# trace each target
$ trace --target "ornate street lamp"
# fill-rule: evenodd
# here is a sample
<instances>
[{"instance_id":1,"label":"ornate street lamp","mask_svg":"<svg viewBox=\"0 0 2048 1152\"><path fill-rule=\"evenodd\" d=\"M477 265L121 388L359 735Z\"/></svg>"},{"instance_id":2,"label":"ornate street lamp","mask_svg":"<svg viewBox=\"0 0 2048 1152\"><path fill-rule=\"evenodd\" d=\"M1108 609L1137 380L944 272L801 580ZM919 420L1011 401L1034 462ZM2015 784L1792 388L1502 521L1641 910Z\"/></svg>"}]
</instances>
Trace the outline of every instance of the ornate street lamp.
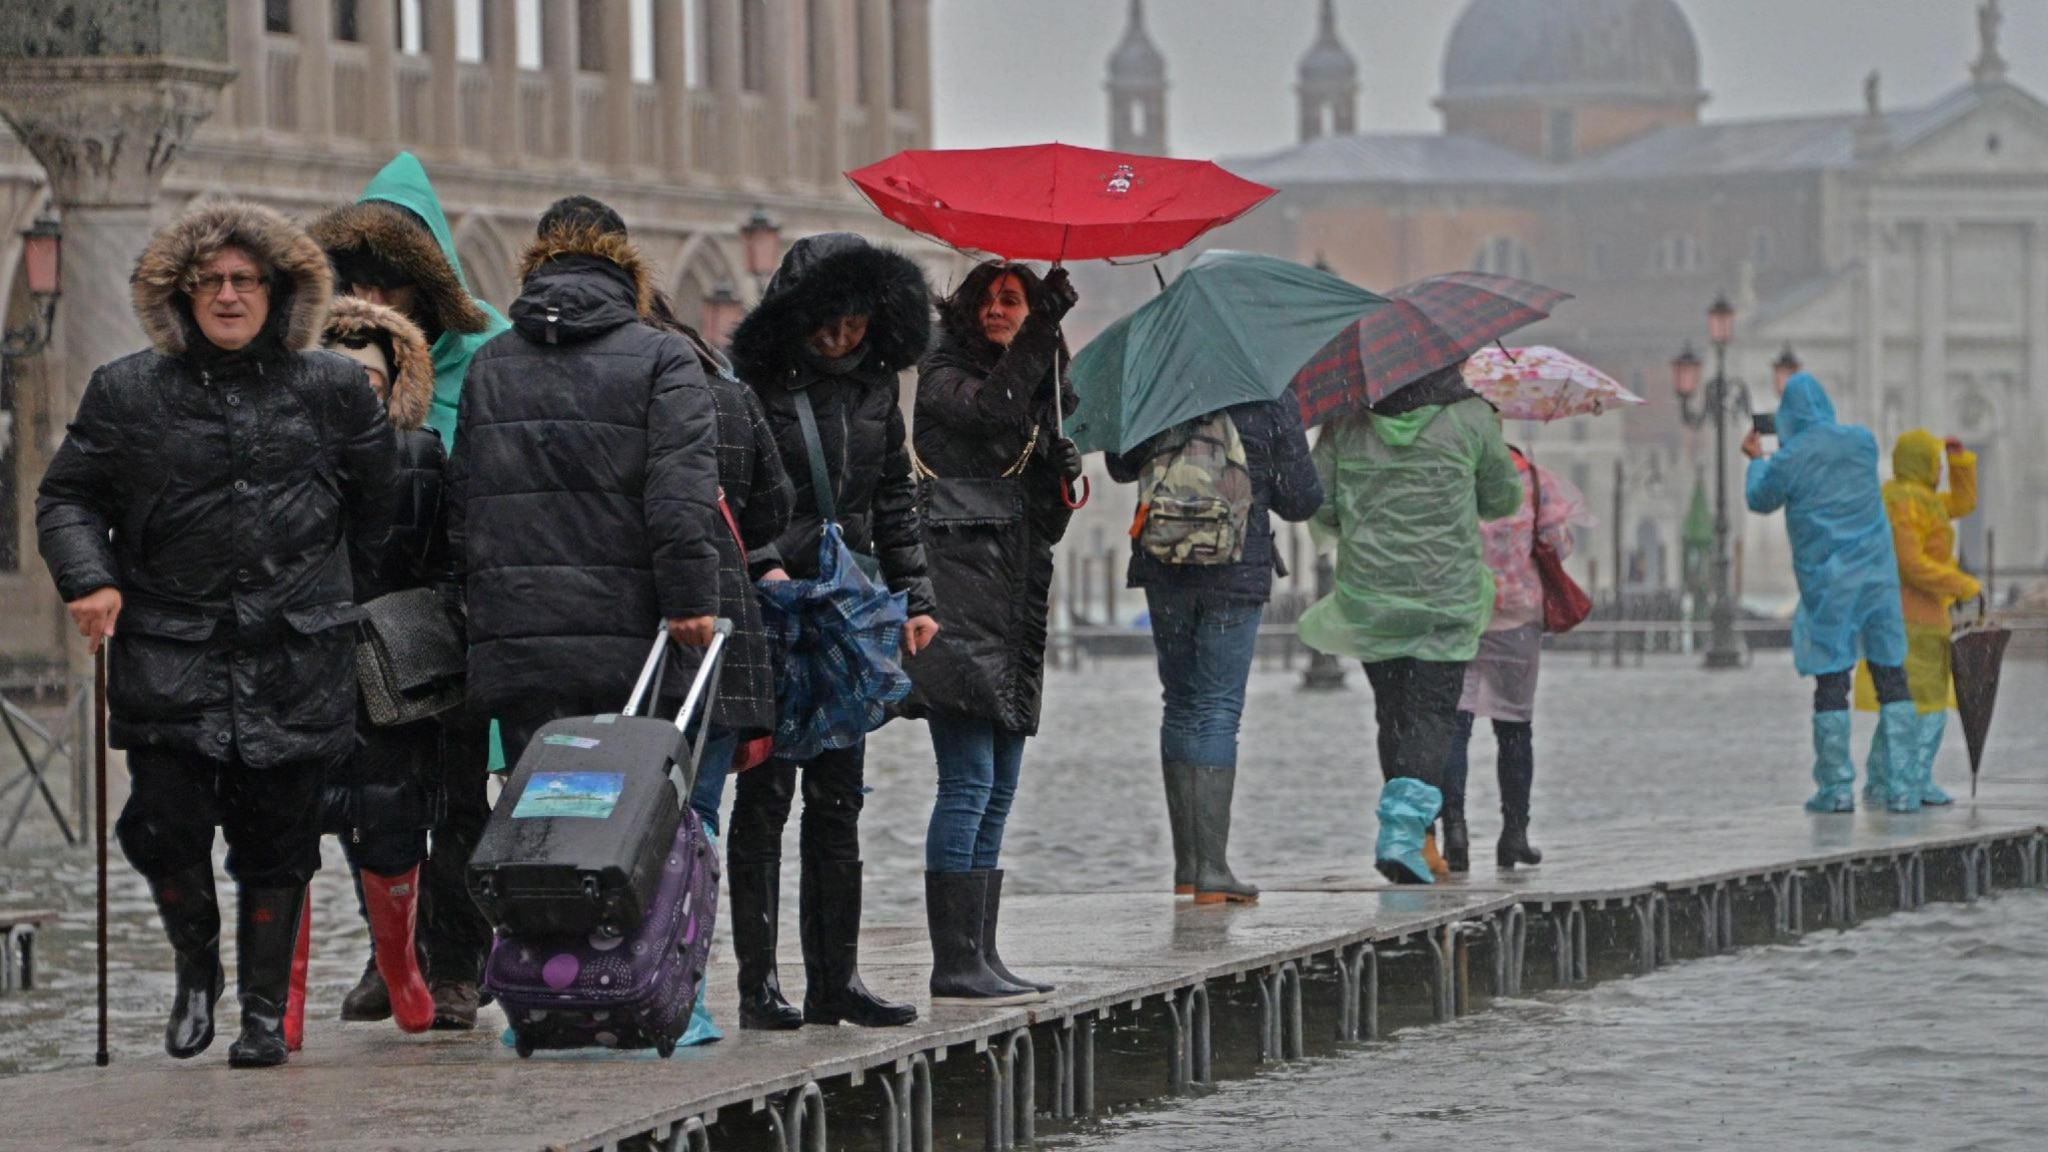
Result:
<instances>
[{"instance_id":1,"label":"ornate street lamp","mask_svg":"<svg viewBox=\"0 0 2048 1152\"><path fill-rule=\"evenodd\" d=\"M719 282L703 302L700 328L703 336L716 347L722 350L727 346L732 330L738 323L744 311L744 306L731 283Z\"/></svg>"},{"instance_id":2,"label":"ornate street lamp","mask_svg":"<svg viewBox=\"0 0 2048 1152\"><path fill-rule=\"evenodd\" d=\"M1790 379L1801 371L1801 363L1788 342L1772 365L1775 391L1781 396Z\"/></svg>"},{"instance_id":3,"label":"ornate street lamp","mask_svg":"<svg viewBox=\"0 0 2048 1152\"><path fill-rule=\"evenodd\" d=\"M53 329L55 308L61 293L61 254L62 232L57 219L46 210L22 234L22 267L36 315L24 327L6 330L0 338L0 357L11 359L36 355L48 345Z\"/></svg>"},{"instance_id":4,"label":"ornate street lamp","mask_svg":"<svg viewBox=\"0 0 2048 1152\"><path fill-rule=\"evenodd\" d=\"M781 258L781 227L763 208L757 206L740 229L745 261L749 274L759 281L771 275L778 268Z\"/></svg>"},{"instance_id":5,"label":"ornate street lamp","mask_svg":"<svg viewBox=\"0 0 2048 1152\"><path fill-rule=\"evenodd\" d=\"M1736 609L1731 590L1730 530L1727 505L1727 465L1726 420L1752 411L1746 385L1725 375L1727 349L1734 336L1735 310L1725 297L1718 297L1708 311L1709 338L1714 348L1715 372L1701 393L1701 362L1688 342L1671 364L1673 390L1680 400L1681 416L1688 427L1697 429L1711 419L1715 430L1715 507L1712 562L1713 605L1711 612L1711 638L1704 665L1711 669L1741 668L1747 657L1734 629Z\"/></svg>"}]
</instances>

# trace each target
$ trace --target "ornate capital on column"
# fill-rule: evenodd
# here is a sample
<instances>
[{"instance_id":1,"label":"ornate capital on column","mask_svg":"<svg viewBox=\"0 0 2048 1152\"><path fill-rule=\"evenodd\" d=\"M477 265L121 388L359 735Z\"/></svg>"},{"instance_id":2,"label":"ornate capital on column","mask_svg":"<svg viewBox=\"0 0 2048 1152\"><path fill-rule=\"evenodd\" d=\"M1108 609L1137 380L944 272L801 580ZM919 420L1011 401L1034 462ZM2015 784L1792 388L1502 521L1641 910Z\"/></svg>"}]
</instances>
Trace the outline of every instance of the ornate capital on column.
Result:
<instances>
[{"instance_id":1,"label":"ornate capital on column","mask_svg":"<svg viewBox=\"0 0 2048 1152\"><path fill-rule=\"evenodd\" d=\"M0 60L0 112L47 171L59 205L146 206L154 202L162 177L198 125L214 111L220 90L236 75L231 68L209 63L142 58L83 57Z\"/></svg>"}]
</instances>

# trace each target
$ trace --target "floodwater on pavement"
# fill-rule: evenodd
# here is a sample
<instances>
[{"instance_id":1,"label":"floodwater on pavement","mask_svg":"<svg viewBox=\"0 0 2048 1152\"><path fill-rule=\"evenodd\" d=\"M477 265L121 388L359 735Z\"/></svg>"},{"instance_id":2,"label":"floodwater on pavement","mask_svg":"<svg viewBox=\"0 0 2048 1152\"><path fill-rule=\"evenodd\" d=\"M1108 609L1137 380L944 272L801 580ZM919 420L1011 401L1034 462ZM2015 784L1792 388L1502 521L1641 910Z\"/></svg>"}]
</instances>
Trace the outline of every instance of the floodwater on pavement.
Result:
<instances>
[{"instance_id":1,"label":"floodwater on pavement","mask_svg":"<svg viewBox=\"0 0 2048 1152\"><path fill-rule=\"evenodd\" d=\"M2048 897L2009 895L1972 907L1943 906L1578 992L1512 1002L1446 1027L1399 1032L1396 1041L1231 1084L1185 1109L1144 1109L1084 1130L1080 1143L1122 1150L1239 1146L1245 1119L1261 1123L1258 1145L1301 1148L1418 1147L1450 1140L1529 1149L1713 1148L2038 1147L2014 1134L2048 1116L2033 1085L2048 1083L2048 988L2039 977L2048 954ZM1592 667L1586 654L1547 655L1538 713L1533 838L1619 825L1683 827L1700 814L1798 805L1809 792L1808 683L1796 678L1784 654L1763 654L1746 672L1706 674L1692 658L1652 658L1641 668ZM1003 855L1012 892L1164 888L1171 866L1156 754L1158 682L1148 661L1122 660L1048 674L1043 732L1030 745ZM1369 694L1355 665L1343 692L1307 694L1277 661L1254 672L1246 714L1231 853L1238 874L1254 880L1369 851L1378 781ZM56 906L64 919L42 937L39 990L0 996L0 1074L87 1064L93 1055L92 862L88 851L63 849L46 818L31 815L15 848L0 853L0 907ZM935 774L924 725L899 721L871 737L864 835L868 924L922 922L922 843ZM112 1008L116 1059L158 1060L171 961L146 890L116 853L112 865ZM1983 791L2048 770L2047 664L2009 664ZM368 953L338 848L330 839L316 890L312 1001L331 1010ZM1482 723L1472 748L1471 813L1475 861L1487 858L1498 826L1491 737ZM1968 793L1961 737L1952 724L1936 777L1959 796ZM714 955L713 996L730 991L730 957ZM1873 718L1858 716L1856 751L1866 748ZM794 867L783 914L795 916Z\"/></svg>"}]
</instances>

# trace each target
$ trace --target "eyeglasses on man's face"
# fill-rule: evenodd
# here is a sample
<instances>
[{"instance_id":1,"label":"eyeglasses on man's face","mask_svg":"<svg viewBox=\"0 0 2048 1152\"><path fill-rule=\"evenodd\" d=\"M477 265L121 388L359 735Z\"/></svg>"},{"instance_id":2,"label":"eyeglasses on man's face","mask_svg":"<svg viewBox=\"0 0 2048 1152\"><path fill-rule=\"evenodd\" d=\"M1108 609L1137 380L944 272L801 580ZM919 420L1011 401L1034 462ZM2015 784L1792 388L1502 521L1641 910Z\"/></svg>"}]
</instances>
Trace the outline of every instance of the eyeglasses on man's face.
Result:
<instances>
[{"instance_id":1,"label":"eyeglasses on man's face","mask_svg":"<svg viewBox=\"0 0 2048 1152\"><path fill-rule=\"evenodd\" d=\"M230 274L204 272L196 274L187 281L188 292L196 298L209 299L220 294L224 285L232 287L236 295L249 295L269 288L269 281L258 273L246 271L240 271Z\"/></svg>"}]
</instances>

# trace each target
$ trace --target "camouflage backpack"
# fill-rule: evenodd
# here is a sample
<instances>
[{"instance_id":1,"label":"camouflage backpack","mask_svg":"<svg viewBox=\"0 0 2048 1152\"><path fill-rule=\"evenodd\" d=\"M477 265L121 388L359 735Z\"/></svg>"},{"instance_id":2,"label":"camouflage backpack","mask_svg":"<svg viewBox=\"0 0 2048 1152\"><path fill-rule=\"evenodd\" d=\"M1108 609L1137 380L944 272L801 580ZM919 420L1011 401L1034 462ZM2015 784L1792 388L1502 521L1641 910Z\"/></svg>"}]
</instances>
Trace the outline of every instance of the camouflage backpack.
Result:
<instances>
[{"instance_id":1,"label":"camouflage backpack","mask_svg":"<svg viewBox=\"0 0 2048 1152\"><path fill-rule=\"evenodd\" d=\"M1241 437L1227 412L1219 411L1172 428L1155 438L1140 484L1140 504L1130 533L1143 552L1166 564L1207 566L1235 563L1242 560L1253 501L1253 486Z\"/></svg>"}]
</instances>

